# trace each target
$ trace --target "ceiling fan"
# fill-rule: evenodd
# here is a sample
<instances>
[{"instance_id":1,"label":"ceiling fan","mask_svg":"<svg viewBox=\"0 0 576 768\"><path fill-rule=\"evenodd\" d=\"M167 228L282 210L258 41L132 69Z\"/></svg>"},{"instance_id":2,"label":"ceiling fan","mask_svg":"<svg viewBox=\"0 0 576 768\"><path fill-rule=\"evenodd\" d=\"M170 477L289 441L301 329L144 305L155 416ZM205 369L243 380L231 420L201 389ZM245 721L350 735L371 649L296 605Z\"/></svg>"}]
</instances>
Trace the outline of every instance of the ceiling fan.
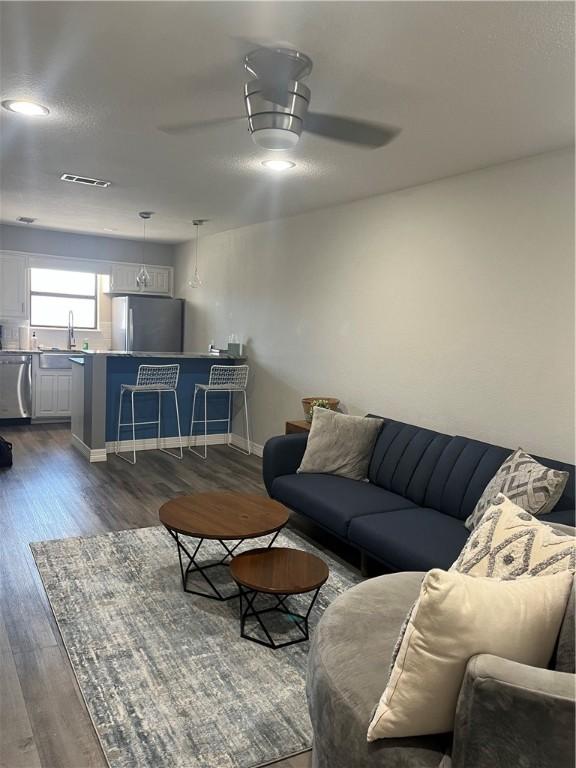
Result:
<instances>
[{"instance_id":1,"label":"ceiling fan","mask_svg":"<svg viewBox=\"0 0 576 768\"><path fill-rule=\"evenodd\" d=\"M261 46L244 56L244 68L252 78L244 86L244 101L249 132L257 145L267 150L284 151L295 147L303 131L318 135L326 138L367 148L377 148L386 145L398 135L400 129L384 124L308 111L312 92L303 81L312 72L313 62L307 55L290 48ZM174 134L187 133L217 124L245 118L224 118L216 120L162 127L163 132Z\"/></svg>"}]
</instances>

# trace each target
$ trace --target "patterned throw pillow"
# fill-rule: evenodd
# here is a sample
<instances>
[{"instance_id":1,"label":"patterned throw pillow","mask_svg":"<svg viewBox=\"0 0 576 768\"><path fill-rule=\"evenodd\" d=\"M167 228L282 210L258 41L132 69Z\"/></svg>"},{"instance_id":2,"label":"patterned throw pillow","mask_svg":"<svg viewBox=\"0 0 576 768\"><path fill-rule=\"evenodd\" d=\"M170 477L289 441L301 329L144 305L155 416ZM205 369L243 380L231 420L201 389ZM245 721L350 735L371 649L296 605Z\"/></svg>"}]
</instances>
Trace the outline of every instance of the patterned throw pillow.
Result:
<instances>
[{"instance_id":1,"label":"patterned throw pillow","mask_svg":"<svg viewBox=\"0 0 576 768\"><path fill-rule=\"evenodd\" d=\"M496 496L501 493L523 509L534 515L542 515L550 512L561 497L569 477L568 472L559 471L543 466L520 448L506 459L485 489L475 508L465 523L466 528L473 530L478 524L487 508L493 504Z\"/></svg>"},{"instance_id":2,"label":"patterned throw pillow","mask_svg":"<svg viewBox=\"0 0 576 768\"><path fill-rule=\"evenodd\" d=\"M548 575L563 571L576 572L576 538L539 521L500 493L496 499L496 504L486 511L480 523L473 531L456 562L451 566L450 571L456 571L474 576L495 577L503 579L515 579L520 577Z\"/></svg>"}]
</instances>

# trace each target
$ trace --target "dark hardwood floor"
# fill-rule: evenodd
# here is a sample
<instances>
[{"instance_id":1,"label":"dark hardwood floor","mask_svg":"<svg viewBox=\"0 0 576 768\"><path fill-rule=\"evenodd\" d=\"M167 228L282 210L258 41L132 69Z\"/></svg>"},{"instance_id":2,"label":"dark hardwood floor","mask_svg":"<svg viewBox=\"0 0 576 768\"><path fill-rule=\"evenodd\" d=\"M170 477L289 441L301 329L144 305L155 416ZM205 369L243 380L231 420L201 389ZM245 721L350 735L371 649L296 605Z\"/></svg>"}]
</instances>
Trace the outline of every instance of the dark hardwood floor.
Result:
<instances>
[{"instance_id":1,"label":"dark hardwood floor","mask_svg":"<svg viewBox=\"0 0 576 768\"><path fill-rule=\"evenodd\" d=\"M181 463L158 451L141 452L134 467L112 455L107 463L89 464L69 444L70 431L66 426L2 427L2 435L14 444L14 468L0 472L0 768L103 768L107 765L78 688L28 545L32 541L79 536L158 524L158 507L173 495L219 489L264 493L261 477L261 461L221 446L210 447L208 462L189 454ZM278 768L310 768L310 753L277 763Z\"/></svg>"}]
</instances>

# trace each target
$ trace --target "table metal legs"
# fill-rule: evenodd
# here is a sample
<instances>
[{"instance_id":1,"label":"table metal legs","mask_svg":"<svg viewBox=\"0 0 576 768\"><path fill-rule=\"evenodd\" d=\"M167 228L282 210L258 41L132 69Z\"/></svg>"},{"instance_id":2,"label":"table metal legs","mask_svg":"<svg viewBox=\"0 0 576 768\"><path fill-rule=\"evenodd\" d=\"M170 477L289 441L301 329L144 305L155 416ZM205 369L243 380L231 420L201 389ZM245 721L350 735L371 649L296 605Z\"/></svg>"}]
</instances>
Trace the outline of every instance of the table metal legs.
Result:
<instances>
[{"instance_id":1,"label":"table metal legs","mask_svg":"<svg viewBox=\"0 0 576 768\"><path fill-rule=\"evenodd\" d=\"M205 539L201 538L191 551L187 548L182 539L182 535L165 525L167 530L176 542L178 553L183 590L188 593L197 595L216 600L225 601L238 597L240 593L237 591L225 596L218 587L209 577L207 571L216 567L227 567L229 562L237 548L242 544L245 539L239 540L230 547L230 540L216 540L212 539L209 541L217 541L225 551L224 556L215 562L202 563L197 560L197 556ZM205 592L193 589L188 586L188 580L189 574L199 573L207 584L210 591ZM271 548L281 530L277 530L273 535L271 540L267 546ZM188 561L185 566L185 557Z\"/></svg>"},{"instance_id":2,"label":"table metal legs","mask_svg":"<svg viewBox=\"0 0 576 768\"><path fill-rule=\"evenodd\" d=\"M305 614L295 613L286 604L287 599L294 596L293 594L285 595L269 594L250 590L240 585L239 589L240 599L240 623L241 637L273 649L277 649L309 640L309 617L318 596L321 586L313 591L309 606ZM278 643L273 638L269 630L261 617L266 613L278 612L287 615L302 635L293 639ZM261 639L247 633L245 627L247 618L254 618L264 633L266 640ZM275 604L270 607L258 609L255 608L255 603L258 597L265 597L275 599Z\"/></svg>"}]
</instances>

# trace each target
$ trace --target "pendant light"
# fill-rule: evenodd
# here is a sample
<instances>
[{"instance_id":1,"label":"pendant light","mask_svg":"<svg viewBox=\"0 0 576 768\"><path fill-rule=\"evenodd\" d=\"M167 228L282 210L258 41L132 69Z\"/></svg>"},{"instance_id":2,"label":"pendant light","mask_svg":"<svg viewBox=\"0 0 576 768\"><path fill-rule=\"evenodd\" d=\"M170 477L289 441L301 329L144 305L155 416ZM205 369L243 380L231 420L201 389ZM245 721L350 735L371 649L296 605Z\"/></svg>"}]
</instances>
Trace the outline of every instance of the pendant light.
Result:
<instances>
[{"instance_id":1,"label":"pendant light","mask_svg":"<svg viewBox=\"0 0 576 768\"><path fill-rule=\"evenodd\" d=\"M151 283L150 275L146 267L145 263L142 263L141 268L136 278L136 283L139 288L147 288ZM142 249L144 253L146 242L146 223L152 216L154 212L150 211L142 211L138 214L143 222L143 235L144 245Z\"/></svg>"},{"instance_id":2,"label":"pendant light","mask_svg":"<svg viewBox=\"0 0 576 768\"><path fill-rule=\"evenodd\" d=\"M195 263L193 276L188 282L189 287L194 288L202 288L202 281L199 274L198 268L199 246L199 228L208 220L202 219L194 219L193 223L196 229L195 246Z\"/></svg>"}]
</instances>

